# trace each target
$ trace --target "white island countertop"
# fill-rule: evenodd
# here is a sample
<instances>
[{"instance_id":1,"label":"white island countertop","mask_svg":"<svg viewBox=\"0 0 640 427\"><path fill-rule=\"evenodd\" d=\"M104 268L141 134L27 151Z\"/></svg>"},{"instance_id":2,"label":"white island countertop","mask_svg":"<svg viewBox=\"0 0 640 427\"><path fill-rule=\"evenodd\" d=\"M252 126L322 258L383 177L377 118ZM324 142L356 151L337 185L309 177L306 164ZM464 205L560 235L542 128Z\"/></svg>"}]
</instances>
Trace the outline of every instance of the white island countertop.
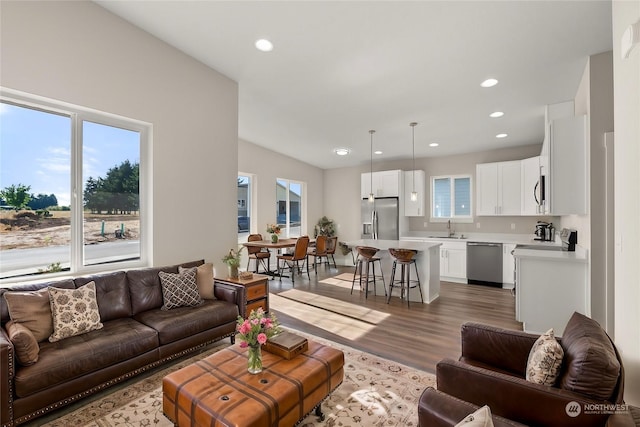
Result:
<instances>
[{"instance_id":1,"label":"white island countertop","mask_svg":"<svg viewBox=\"0 0 640 427\"><path fill-rule=\"evenodd\" d=\"M410 249L419 251L423 251L434 247L441 246L442 242L428 242L416 241L394 240L361 239L359 240L347 241L346 244L351 247L362 246L368 246L377 248L381 250L387 250L391 248L395 248Z\"/></svg>"}]
</instances>

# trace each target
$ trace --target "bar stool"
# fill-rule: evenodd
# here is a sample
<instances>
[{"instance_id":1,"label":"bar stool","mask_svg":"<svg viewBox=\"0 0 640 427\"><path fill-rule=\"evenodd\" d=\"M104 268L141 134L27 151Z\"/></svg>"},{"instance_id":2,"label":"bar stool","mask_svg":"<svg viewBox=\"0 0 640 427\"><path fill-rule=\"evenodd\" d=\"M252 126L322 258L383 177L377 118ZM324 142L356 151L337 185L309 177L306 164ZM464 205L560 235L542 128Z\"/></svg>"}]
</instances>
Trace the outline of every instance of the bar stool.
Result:
<instances>
[{"instance_id":1,"label":"bar stool","mask_svg":"<svg viewBox=\"0 0 640 427\"><path fill-rule=\"evenodd\" d=\"M376 248L365 246L358 246L356 249L358 253L358 257L356 261L356 265L352 282L351 295L353 292L357 273L360 272L359 277L359 284L361 291L363 288L363 268L364 266L365 298L368 298L369 284L373 280L373 285L374 295L376 295L376 278L381 278L383 282L383 286L385 290L385 296L386 294L386 286L379 257L375 257L375 254L380 250ZM380 275L375 275L375 262L378 262L380 269ZM369 274L370 266L372 271L371 275Z\"/></svg>"},{"instance_id":2,"label":"bar stool","mask_svg":"<svg viewBox=\"0 0 640 427\"><path fill-rule=\"evenodd\" d=\"M406 298L408 307L410 306L409 295L409 289L417 286L420 292L420 299L423 303L423 297L415 256L418 251L407 249L390 248L389 252L394 259L392 270L392 275L390 283L390 290L387 297L387 303L389 303L392 293L393 287L395 283L400 283L401 295L401 299L403 299L405 295L405 283L406 285ZM401 267L401 278L398 280L395 279L396 268L399 263ZM416 279L411 281L410 267L412 263L415 269Z\"/></svg>"}]
</instances>

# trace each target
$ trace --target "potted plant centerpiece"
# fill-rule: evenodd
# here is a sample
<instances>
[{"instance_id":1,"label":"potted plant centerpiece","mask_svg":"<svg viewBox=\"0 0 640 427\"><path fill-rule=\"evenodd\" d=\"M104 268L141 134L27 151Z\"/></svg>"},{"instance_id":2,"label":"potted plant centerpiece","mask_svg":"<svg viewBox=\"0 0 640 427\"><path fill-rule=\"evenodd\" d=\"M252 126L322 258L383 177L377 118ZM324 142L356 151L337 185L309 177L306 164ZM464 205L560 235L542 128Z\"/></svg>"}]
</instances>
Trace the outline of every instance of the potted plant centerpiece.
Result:
<instances>
[{"instance_id":1,"label":"potted plant centerpiece","mask_svg":"<svg viewBox=\"0 0 640 427\"><path fill-rule=\"evenodd\" d=\"M240 250L231 249L228 254L226 254L221 260L228 266L229 274L229 278L238 278L238 268L240 264Z\"/></svg>"},{"instance_id":2,"label":"potted plant centerpiece","mask_svg":"<svg viewBox=\"0 0 640 427\"><path fill-rule=\"evenodd\" d=\"M271 234L271 239L272 243L277 243L278 241L278 235L280 234L281 230L280 226L277 224L268 224L267 227L266 232Z\"/></svg>"}]
</instances>

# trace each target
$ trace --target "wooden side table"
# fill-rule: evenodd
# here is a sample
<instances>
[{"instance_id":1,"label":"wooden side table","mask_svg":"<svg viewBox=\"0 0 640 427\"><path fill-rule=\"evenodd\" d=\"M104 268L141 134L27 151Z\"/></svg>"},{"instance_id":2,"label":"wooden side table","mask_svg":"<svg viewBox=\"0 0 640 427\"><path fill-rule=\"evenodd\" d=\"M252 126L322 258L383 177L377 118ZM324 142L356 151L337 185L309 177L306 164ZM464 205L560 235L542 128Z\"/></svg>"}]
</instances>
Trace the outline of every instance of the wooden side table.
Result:
<instances>
[{"instance_id":1,"label":"wooden side table","mask_svg":"<svg viewBox=\"0 0 640 427\"><path fill-rule=\"evenodd\" d=\"M269 312L269 289L268 282L269 276L258 274L253 274L253 278L247 280L243 280L239 278L215 278L214 281L218 283L223 283L241 285L245 287L245 299L243 307L239 307L241 312L240 314L244 319L251 311L261 307L265 312Z\"/></svg>"}]
</instances>

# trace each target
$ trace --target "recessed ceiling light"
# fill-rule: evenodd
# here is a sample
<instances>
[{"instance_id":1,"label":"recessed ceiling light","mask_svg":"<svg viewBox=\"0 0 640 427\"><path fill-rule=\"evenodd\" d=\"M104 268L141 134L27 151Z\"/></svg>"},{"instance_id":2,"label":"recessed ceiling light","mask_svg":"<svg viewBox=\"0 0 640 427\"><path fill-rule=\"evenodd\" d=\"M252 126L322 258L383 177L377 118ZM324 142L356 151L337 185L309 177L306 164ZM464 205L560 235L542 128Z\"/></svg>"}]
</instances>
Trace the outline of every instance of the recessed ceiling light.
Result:
<instances>
[{"instance_id":1,"label":"recessed ceiling light","mask_svg":"<svg viewBox=\"0 0 640 427\"><path fill-rule=\"evenodd\" d=\"M266 39L260 39L255 42L255 47L259 50L264 52L268 52L273 50L273 43Z\"/></svg>"},{"instance_id":2,"label":"recessed ceiling light","mask_svg":"<svg viewBox=\"0 0 640 427\"><path fill-rule=\"evenodd\" d=\"M499 133L501 134L497 134L496 137L497 138L505 138L509 135L505 133Z\"/></svg>"},{"instance_id":3,"label":"recessed ceiling light","mask_svg":"<svg viewBox=\"0 0 640 427\"><path fill-rule=\"evenodd\" d=\"M503 116L504 114L504 112L498 111L494 112L493 111L490 115L491 118L498 118Z\"/></svg>"},{"instance_id":4,"label":"recessed ceiling light","mask_svg":"<svg viewBox=\"0 0 640 427\"><path fill-rule=\"evenodd\" d=\"M493 78L489 78L481 83L481 87L487 88L495 86L498 82L499 81Z\"/></svg>"},{"instance_id":5,"label":"recessed ceiling light","mask_svg":"<svg viewBox=\"0 0 640 427\"><path fill-rule=\"evenodd\" d=\"M429 146L432 147L438 147L439 145L440 144L433 142L435 143L430 143Z\"/></svg>"},{"instance_id":6,"label":"recessed ceiling light","mask_svg":"<svg viewBox=\"0 0 640 427\"><path fill-rule=\"evenodd\" d=\"M334 151L334 153L340 156L344 156L349 154L350 153L350 149L346 148L336 148L332 151Z\"/></svg>"},{"instance_id":7,"label":"recessed ceiling light","mask_svg":"<svg viewBox=\"0 0 640 427\"><path fill-rule=\"evenodd\" d=\"M379 150L378 150L374 152L374 154L379 155L381 155L383 152Z\"/></svg>"}]
</instances>

